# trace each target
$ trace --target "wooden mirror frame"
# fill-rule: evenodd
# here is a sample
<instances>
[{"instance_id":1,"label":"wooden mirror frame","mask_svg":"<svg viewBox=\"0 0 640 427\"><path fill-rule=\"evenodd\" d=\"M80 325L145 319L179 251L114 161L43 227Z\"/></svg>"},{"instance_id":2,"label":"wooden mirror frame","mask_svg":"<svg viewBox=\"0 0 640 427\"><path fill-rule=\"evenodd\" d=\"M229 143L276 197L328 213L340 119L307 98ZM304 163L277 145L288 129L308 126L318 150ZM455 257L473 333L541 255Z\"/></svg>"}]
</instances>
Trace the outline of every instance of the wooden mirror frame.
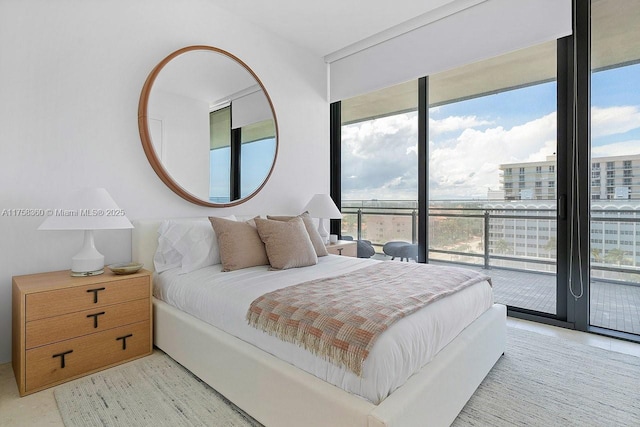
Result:
<instances>
[{"instance_id":1,"label":"wooden mirror frame","mask_svg":"<svg viewBox=\"0 0 640 427\"><path fill-rule=\"evenodd\" d=\"M238 205L251 199L263 188L269 179L274 169L278 153L279 141L278 123L272 101L262 82L250 67L237 57L222 49L204 45L195 45L182 48L172 53L162 60L151 72L146 80L141 93L138 110L138 124L142 145L146 156L153 169L161 180L175 193L187 201L201 206L214 207L228 207ZM160 160L154 148L151 138L148 119L148 102L153 85L158 75L171 60L185 53L198 50L206 50L224 55L237 63L250 73L261 88L269 104L273 116L275 131L275 151L271 166L267 175L259 186L250 194L245 197L225 203L214 203L199 198L189 192L173 179Z\"/></svg>"}]
</instances>

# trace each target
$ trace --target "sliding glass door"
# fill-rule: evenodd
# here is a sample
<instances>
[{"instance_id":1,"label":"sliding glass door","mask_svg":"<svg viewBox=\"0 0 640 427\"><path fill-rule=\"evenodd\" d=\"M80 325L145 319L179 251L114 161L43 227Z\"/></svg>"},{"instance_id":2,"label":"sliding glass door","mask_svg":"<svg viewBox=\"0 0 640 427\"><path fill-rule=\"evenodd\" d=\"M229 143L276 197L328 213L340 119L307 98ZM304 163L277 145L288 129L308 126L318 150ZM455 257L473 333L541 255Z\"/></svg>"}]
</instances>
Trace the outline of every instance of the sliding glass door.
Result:
<instances>
[{"instance_id":1,"label":"sliding glass door","mask_svg":"<svg viewBox=\"0 0 640 427\"><path fill-rule=\"evenodd\" d=\"M640 2L632 0L594 0L591 4L591 176L590 196L591 200L590 246L590 324L597 327L640 335L640 24Z\"/></svg>"},{"instance_id":2,"label":"sliding glass door","mask_svg":"<svg viewBox=\"0 0 640 427\"><path fill-rule=\"evenodd\" d=\"M557 258L557 127L556 40L429 77L429 256L430 262L462 262L490 270L494 285L495 300L512 308L551 315L558 315Z\"/></svg>"},{"instance_id":3,"label":"sliding glass door","mask_svg":"<svg viewBox=\"0 0 640 427\"><path fill-rule=\"evenodd\" d=\"M492 276L496 302L507 304L511 309L566 320L566 284L557 285L558 255L558 229L557 210L558 188L557 42L553 41L428 77L427 107L423 113L418 112L418 82L410 82L342 101L340 106L341 204L343 215L340 234L372 241L380 259L385 257L384 244L392 240L418 244L418 214L427 216L427 260L432 263L457 263L487 271ZM426 114L428 121L428 147L425 179L428 196L426 212L418 212L418 114Z\"/></svg>"}]
</instances>

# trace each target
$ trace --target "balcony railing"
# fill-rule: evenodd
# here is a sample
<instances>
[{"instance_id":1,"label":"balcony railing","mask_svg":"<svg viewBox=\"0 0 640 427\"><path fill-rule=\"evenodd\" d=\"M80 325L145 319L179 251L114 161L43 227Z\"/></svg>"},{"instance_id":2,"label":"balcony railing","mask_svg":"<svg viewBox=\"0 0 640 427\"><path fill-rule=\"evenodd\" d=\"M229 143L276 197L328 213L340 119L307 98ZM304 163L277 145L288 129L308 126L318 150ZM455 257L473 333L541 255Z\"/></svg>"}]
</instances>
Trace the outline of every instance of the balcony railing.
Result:
<instances>
[{"instance_id":1,"label":"balcony railing","mask_svg":"<svg viewBox=\"0 0 640 427\"><path fill-rule=\"evenodd\" d=\"M481 265L485 268L499 267L530 271L553 272L556 267L556 217L555 201L522 201L445 201L433 201L429 207L429 259ZM602 209L594 207L591 212L592 243L600 235L594 233L598 228L602 233L602 241L592 244L591 269L603 278L615 279L623 274L639 275L630 281L640 281L640 203L635 200L636 209L620 206L613 209ZM370 240L379 253L386 241L399 240L417 243L417 228L418 210L416 201L342 201L343 218L342 233L362 239ZM541 207L529 207L534 202Z\"/></svg>"}]
</instances>

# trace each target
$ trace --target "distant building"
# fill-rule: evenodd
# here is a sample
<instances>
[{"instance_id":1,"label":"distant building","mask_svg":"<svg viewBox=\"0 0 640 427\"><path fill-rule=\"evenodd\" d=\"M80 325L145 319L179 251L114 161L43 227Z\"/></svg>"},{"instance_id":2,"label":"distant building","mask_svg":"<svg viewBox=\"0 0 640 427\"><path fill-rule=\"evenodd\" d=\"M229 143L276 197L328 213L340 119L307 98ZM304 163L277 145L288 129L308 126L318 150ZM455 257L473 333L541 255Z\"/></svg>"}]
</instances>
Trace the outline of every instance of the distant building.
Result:
<instances>
[{"instance_id":1,"label":"distant building","mask_svg":"<svg viewBox=\"0 0 640 427\"><path fill-rule=\"evenodd\" d=\"M502 188L498 190L488 189L486 201L441 201L430 207L429 229L430 249L441 250L433 255L442 259L453 259L460 254L448 255L442 251L470 252L476 255L484 250L477 247L476 241L487 237L492 265L555 272L557 253L556 165L555 155L545 161L504 164L500 166ZM591 277L640 282L640 155L592 158L591 179L590 245ZM356 236L360 227L362 237L380 245L392 240L417 241L417 201L359 200L355 201L343 201L343 233ZM469 232L468 239L459 240L451 229L444 227L448 223L454 223L453 228L473 223L481 229ZM488 223L486 228L475 212L468 217L453 209L473 207L487 215ZM456 216L438 215L443 208L445 212L449 207ZM470 248L460 250L466 243Z\"/></svg>"},{"instance_id":2,"label":"distant building","mask_svg":"<svg viewBox=\"0 0 640 427\"><path fill-rule=\"evenodd\" d=\"M597 200L602 199L607 200L636 199L640 200L640 154L635 155L592 158L591 165L591 199ZM501 185L505 193L504 200L556 200L556 156L549 156L546 161L515 163L500 165Z\"/></svg>"},{"instance_id":3,"label":"distant building","mask_svg":"<svg viewBox=\"0 0 640 427\"><path fill-rule=\"evenodd\" d=\"M550 260L555 261L557 240L556 201L532 200L506 200L501 202L488 202L482 206L490 211L491 217L488 229L490 254L520 257L527 259ZM632 268L640 267L640 199L634 200L604 200L592 202L590 224L590 255L592 266L605 265ZM612 273L592 270L592 277L618 277ZM549 271L554 269L553 265L547 264ZM545 270L542 263L537 269ZM638 281L639 277L635 276L632 281ZM509 265L505 260L502 264Z\"/></svg>"},{"instance_id":4,"label":"distant building","mask_svg":"<svg viewBox=\"0 0 640 427\"><path fill-rule=\"evenodd\" d=\"M487 192L487 200L504 200L505 198L505 191L502 189L498 190L494 190L490 188L489 188Z\"/></svg>"},{"instance_id":5,"label":"distant building","mask_svg":"<svg viewBox=\"0 0 640 427\"><path fill-rule=\"evenodd\" d=\"M545 216L555 217L556 193L556 156L549 156L546 161L505 164L500 166L501 180L505 193L504 202L487 204L498 215L517 215L519 219L500 219L492 221L489 232L491 253L501 253L530 258L555 258L555 248L557 227L555 219L539 219ZM591 158L591 197L592 201L591 208L591 261L595 264L614 264L632 267L640 266L640 178L640 155Z\"/></svg>"},{"instance_id":6,"label":"distant building","mask_svg":"<svg viewBox=\"0 0 640 427\"><path fill-rule=\"evenodd\" d=\"M632 199L636 200L640 199L640 155L634 155L632 156L623 156L596 158L592 158L591 177L591 199L614 199L618 200L623 199Z\"/></svg>"},{"instance_id":7,"label":"distant building","mask_svg":"<svg viewBox=\"0 0 640 427\"><path fill-rule=\"evenodd\" d=\"M342 234L348 235L355 238L358 234L358 218L360 216L361 238L371 241L375 244L381 245L389 241L397 240L410 242L416 240L417 206L417 201L405 200L342 200L343 213L342 228Z\"/></svg>"}]
</instances>

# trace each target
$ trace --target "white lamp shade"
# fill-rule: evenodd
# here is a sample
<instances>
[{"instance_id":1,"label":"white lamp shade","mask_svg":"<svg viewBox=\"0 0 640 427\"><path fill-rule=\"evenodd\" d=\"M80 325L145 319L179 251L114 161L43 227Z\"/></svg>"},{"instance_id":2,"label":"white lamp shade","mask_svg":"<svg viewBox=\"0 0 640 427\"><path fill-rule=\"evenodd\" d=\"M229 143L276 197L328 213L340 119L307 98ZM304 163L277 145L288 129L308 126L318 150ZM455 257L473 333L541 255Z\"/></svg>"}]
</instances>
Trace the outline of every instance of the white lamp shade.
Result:
<instances>
[{"instance_id":1,"label":"white lamp shade","mask_svg":"<svg viewBox=\"0 0 640 427\"><path fill-rule=\"evenodd\" d=\"M342 215L333 201L327 194L315 194L308 203L305 208L311 217L319 218L318 225L318 231L325 245L329 242L329 234L324 225L324 218L337 219L342 218Z\"/></svg>"},{"instance_id":2,"label":"white lamp shade","mask_svg":"<svg viewBox=\"0 0 640 427\"><path fill-rule=\"evenodd\" d=\"M328 194L315 194L306 206L304 210L308 212L311 217L320 218L341 219L342 215L333 201Z\"/></svg>"},{"instance_id":3,"label":"white lamp shade","mask_svg":"<svg viewBox=\"0 0 640 427\"><path fill-rule=\"evenodd\" d=\"M129 229L134 227L109 194L104 188L84 188L75 192L57 208L53 209L52 214L46 218L38 228L40 230L88 230L111 229Z\"/></svg>"},{"instance_id":4,"label":"white lamp shade","mask_svg":"<svg viewBox=\"0 0 640 427\"><path fill-rule=\"evenodd\" d=\"M83 188L70 195L68 199L64 201L60 208L52 209L51 215L46 218L38 228L40 230L85 230L83 248L72 259L71 268L72 276L89 276L103 274L104 256L95 248L93 230L106 229L129 229L134 227L104 188Z\"/></svg>"}]
</instances>

